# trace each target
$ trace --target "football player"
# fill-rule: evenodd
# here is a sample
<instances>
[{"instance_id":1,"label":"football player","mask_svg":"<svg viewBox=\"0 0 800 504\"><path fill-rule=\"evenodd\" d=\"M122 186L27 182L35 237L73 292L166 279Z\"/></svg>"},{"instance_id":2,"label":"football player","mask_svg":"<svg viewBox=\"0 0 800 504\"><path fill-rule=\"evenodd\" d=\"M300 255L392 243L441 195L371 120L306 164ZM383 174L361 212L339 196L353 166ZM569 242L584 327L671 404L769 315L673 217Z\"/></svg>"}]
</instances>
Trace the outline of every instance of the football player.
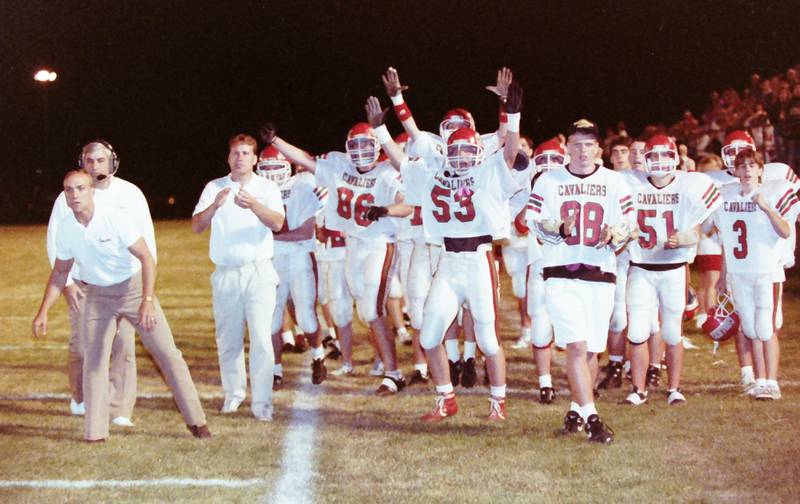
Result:
<instances>
[{"instance_id":1,"label":"football player","mask_svg":"<svg viewBox=\"0 0 800 504\"><path fill-rule=\"evenodd\" d=\"M616 264L615 251L625 245L633 223L633 202L623 176L596 164L600 148L598 126L582 118L571 125L567 137L568 164L564 170L549 170L536 180L529 199L528 216L539 239L550 245L543 248L542 268L546 291L546 308L554 328L556 343L566 347L568 380L573 401L564 419L563 433L568 434L586 429L590 441L605 443L613 441L613 432L599 417L593 398L593 385L597 370L597 353L605 351L609 322L613 308Z\"/></svg>"},{"instance_id":2,"label":"football player","mask_svg":"<svg viewBox=\"0 0 800 504\"><path fill-rule=\"evenodd\" d=\"M764 163L760 154L750 149L743 149L734 158L734 173L740 183L723 186L721 192L724 203L713 215L713 221L722 238L725 261L724 272L718 287L722 290L729 287L741 321L741 330L752 346L755 368L756 385L753 394L757 399L772 400L780 399L781 393L777 382L779 351L778 339L775 335L774 302L774 283L782 274L780 238L789 238L791 230L788 222L794 222L800 209L795 190L788 181L762 181Z\"/></svg>"},{"instance_id":3,"label":"football player","mask_svg":"<svg viewBox=\"0 0 800 504\"><path fill-rule=\"evenodd\" d=\"M376 222L367 218L367 210L372 206L386 206L404 202L403 190L397 173L388 161L379 162L380 145L370 125L362 122L353 126L348 133L345 145L347 153L333 152L315 159L276 135L274 127L264 126L262 137L266 145L274 145L284 156L315 174L317 185L328 188L330 195L325 217L327 228L346 232L345 272L348 286L355 300L359 316L370 328L376 340L381 360L385 369L384 378L376 393L383 396L395 394L405 386L405 380L397 364L395 342L386 317L386 303L390 282L396 267L396 224L394 219L382 219ZM405 207L396 207L398 212L394 217L405 217L411 210Z\"/></svg>"},{"instance_id":4,"label":"football player","mask_svg":"<svg viewBox=\"0 0 800 504\"><path fill-rule=\"evenodd\" d=\"M437 393L434 409L422 417L423 421L437 422L456 413L458 408L442 342L445 332L457 315L460 306L466 304L472 316L477 345L485 356L490 383L490 420L506 419L505 398L506 394L505 359L495 326L497 319L497 281L494 260L491 250L492 237L501 223L495 217L504 204L519 188L509 172L518 153L519 121L523 90L513 83L508 90L506 109L509 116L508 131L505 148L485 158L479 135L471 128L460 128L448 136L445 163L436 167L422 159L408 159L393 143L384 127L378 130L382 144L394 165L400 168L407 193L418 191L417 200L422 202L422 217L427 232L440 238L444 247L424 310L421 343L425 350ZM375 121L383 122L378 99L370 98L368 105Z\"/></svg>"},{"instance_id":5,"label":"football player","mask_svg":"<svg viewBox=\"0 0 800 504\"><path fill-rule=\"evenodd\" d=\"M286 217L282 229L274 234L274 249L273 264L279 276L275 306L272 319L272 342L275 355L274 384L279 386L283 379L282 362L283 339L281 333L284 309L290 296L294 306L294 317L311 347L312 361L312 383L319 384L325 380L327 372L316 310L318 269L314 252L315 246L314 235L315 215L323 207L327 194L327 189L314 187L314 176L307 172L301 172L293 175L289 161L273 146L267 146L260 154L256 169L257 174L276 183L280 189Z\"/></svg>"},{"instance_id":6,"label":"football player","mask_svg":"<svg viewBox=\"0 0 800 504\"><path fill-rule=\"evenodd\" d=\"M645 385L648 363L648 348L645 344L650 336L654 307L658 306L661 322L661 333L666 346L668 377L667 403L673 405L687 401L679 388L684 358L682 327L683 312L686 306L686 265L693 255L699 236L698 226L720 205L719 193L714 183L705 175L678 171L679 153L674 141L662 134L656 134L647 141L645 149L646 174L635 173L628 179L631 186L638 226L638 238L629 245L630 263L627 282L628 340L632 347L632 375L633 389L625 402L635 405L643 404L647 399Z\"/></svg>"}]
</instances>

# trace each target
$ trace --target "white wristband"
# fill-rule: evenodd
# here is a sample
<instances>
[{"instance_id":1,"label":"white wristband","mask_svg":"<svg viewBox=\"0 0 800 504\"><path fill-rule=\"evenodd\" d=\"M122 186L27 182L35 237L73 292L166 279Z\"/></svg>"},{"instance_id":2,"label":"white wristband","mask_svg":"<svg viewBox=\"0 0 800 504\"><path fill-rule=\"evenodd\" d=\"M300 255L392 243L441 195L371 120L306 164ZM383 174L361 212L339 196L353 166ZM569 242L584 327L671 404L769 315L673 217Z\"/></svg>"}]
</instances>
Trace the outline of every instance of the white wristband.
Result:
<instances>
[{"instance_id":1,"label":"white wristband","mask_svg":"<svg viewBox=\"0 0 800 504\"><path fill-rule=\"evenodd\" d=\"M378 127L374 129L377 138L381 145L387 144L392 138L385 124L383 124Z\"/></svg>"},{"instance_id":2,"label":"white wristband","mask_svg":"<svg viewBox=\"0 0 800 504\"><path fill-rule=\"evenodd\" d=\"M512 113L514 114L509 113L507 116L507 128L509 132L513 132L518 133L520 130L520 125L521 113Z\"/></svg>"},{"instance_id":3,"label":"white wristband","mask_svg":"<svg viewBox=\"0 0 800 504\"><path fill-rule=\"evenodd\" d=\"M404 99L402 93L403 92L400 92L395 95L390 97L391 101L392 101L393 105L398 106L396 105L401 105L404 103Z\"/></svg>"}]
</instances>

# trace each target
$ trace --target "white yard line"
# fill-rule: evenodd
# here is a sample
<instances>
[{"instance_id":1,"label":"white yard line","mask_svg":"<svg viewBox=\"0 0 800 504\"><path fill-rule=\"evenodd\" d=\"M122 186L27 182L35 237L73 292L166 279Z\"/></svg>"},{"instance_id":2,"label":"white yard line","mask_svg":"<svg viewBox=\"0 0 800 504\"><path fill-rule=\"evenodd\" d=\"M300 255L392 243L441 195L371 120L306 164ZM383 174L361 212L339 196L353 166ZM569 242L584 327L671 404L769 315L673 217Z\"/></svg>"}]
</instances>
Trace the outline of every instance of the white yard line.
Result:
<instances>
[{"instance_id":1,"label":"white yard line","mask_svg":"<svg viewBox=\"0 0 800 504\"><path fill-rule=\"evenodd\" d=\"M104 488L120 488L172 486L185 487L211 487L240 488L265 484L263 479L234 480L228 479L164 478L145 480L0 480L0 488L26 488L49 489L81 489Z\"/></svg>"},{"instance_id":2,"label":"white yard line","mask_svg":"<svg viewBox=\"0 0 800 504\"><path fill-rule=\"evenodd\" d=\"M304 375L304 384L296 393L295 400L292 406L293 412L290 425L284 439L281 460L281 474L276 485L270 495L265 496L267 502L281 504L313 504L313 479L316 474L315 465L315 435L318 418L317 409L317 392L309 382L309 376Z\"/></svg>"},{"instance_id":3,"label":"white yard line","mask_svg":"<svg viewBox=\"0 0 800 504\"><path fill-rule=\"evenodd\" d=\"M69 348L67 344L41 344L29 343L31 344L5 345L0 345L0 351L11 351L32 350L30 349L39 350L43 349L52 350L61 350Z\"/></svg>"}]
</instances>

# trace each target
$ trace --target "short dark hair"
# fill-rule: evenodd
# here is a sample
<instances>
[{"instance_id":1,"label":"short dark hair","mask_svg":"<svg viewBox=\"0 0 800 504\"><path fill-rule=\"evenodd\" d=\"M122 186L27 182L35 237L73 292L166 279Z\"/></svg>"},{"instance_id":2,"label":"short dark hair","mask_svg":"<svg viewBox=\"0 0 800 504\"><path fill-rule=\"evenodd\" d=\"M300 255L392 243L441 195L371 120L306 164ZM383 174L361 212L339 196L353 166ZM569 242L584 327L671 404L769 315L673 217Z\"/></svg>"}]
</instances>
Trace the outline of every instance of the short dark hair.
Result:
<instances>
[{"instance_id":1,"label":"short dark hair","mask_svg":"<svg viewBox=\"0 0 800 504\"><path fill-rule=\"evenodd\" d=\"M758 152L751 149L746 149L739 152L736 156L734 162L734 168L736 168L742 164L746 161L752 159L757 163L759 167L764 168L764 160L762 155Z\"/></svg>"},{"instance_id":2,"label":"short dark hair","mask_svg":"<svg viewBox=\"0 0 800 504\"><path fill-rule=\"evenodd\" d=\"M578 133L593 136L599 143L601 140L599 130L596 124L586 119L580 119L569 126L566 137L568 138L574 134Z\"/></svg>"}]
</instances>

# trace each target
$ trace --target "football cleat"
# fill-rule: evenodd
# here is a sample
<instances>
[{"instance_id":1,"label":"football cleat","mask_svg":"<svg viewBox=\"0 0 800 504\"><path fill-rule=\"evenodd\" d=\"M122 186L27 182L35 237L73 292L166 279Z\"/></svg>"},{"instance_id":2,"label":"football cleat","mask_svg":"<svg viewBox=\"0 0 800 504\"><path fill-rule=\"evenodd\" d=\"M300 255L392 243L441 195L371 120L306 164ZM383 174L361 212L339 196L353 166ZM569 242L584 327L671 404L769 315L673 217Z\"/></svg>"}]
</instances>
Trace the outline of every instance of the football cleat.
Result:
<instances>
[{"instance_id":1,"label":"football cleat","mask_svg":"<svg viewBox=\"0 0 800 504\"><path fill-rule=\"evenodd\" d=\"M391 396L396 394L404 388L406 384L404 379L402 376L399 378L395 378L388 376L384 376L381 384L376 391L376 395L381 396Z\"/></svg>"},{"instance_id":2,"label":"football cleat","mask_svg":"<svg viewBox=\"0 0 800 504\"><path fill-rule=\"evenodd\" d=\"M646 375L646 383L647 387L658 388L660 384L660 366L649 365Z\"/></svg>"},{"instance_id":3,"label":"football cleat","mask_svg":"<svg viewBox=\"0 0 800 504\"><path fill-rule=\"evenodd\" d=\"M612 429L603 423L597 414L591 414L587 420L585 429L587 433L587 437L589 441L607 444L613 441L614 433Z\"/></svg>"},{"instance_id":4,"label":"football cleat","mask_svg":"<svg viewBox=\"0 0 800 504\"><path fill-rule=\"evenodd\" d=\"M579 413L570 410L564 417L564 424L562 430L560 431L561 435L566 435L583 431L583 426L584 422Z\"/></svg>"},{"instance_id":5,"label":"football cleat","mask_svg":"<svg viewBox=\"0 0 800 504\"><path fill-rule=\"evenodd\" d=\"M400 343L404 345L405 346L410 346L412 343L412 338L411 334L407 331L405 331L401 332L396 330L396 336Z\"/></svg>"},{"instance_id":6,"label":"football cleat","mask_svg":"<svg viewBox=\"0 0 800 504\"><path fill-rule=\"evenodd\" d=\"M420 370L415 369L413 374L412 374L408 384L410 386L418 384L427 384L428 380L428 376L422 374Z\"/></svg>"},{"instance_id":7,"label":"football cleat","mask_svg":"<svg viewBox=\"0 0 800 504\"><path fill-rule=\"evenodd\" d=\"M475 366L475 358L469 358L463 363L461 375L461 385L467 388L471 388L475 385L477 380L477 376Z\"/></svg>"},{"instance_id":8,"label":"football cleat","mask_svg":"<svg viewBox=\"0 0 800 504\"><path fill-rule=\"evenodd\" d=\"M369 372L369 376L383 376L385 369L383 364L381 360L376 358L370 371Z\"/></svg>"},{"instance_id":9,"label":"football cleat","mask_svg":"<svg viewBox=\"0 0 800 504\"><path fill-rule=\"evenodd\" d=\"M242 399L236 398L225 399L223 406L220 410L220 413L224 414L228 414L235 413L238 409L242 403ZM274 390L274 384L273 387Z\"/></svg>"},{"instance_id":10,"label":"football cleat","mask_svg":"<svg viewBox=\"0 0 800 504\"><path fill-rule=\"evenodd\" d=\"M343 364L340 368L330 373L334 376L354 376L354 371L352 365L347 364Z\"/></svg>"},{"instance_id":11,"label":"football cleat","mask_svg":"<svg viewBox=\"0 0 800 504\"><path fill-rule=\"evenodd\" d=\"M555 396L555 392L554 388L550 387L544 387L539 389L539 402L542 404L551 404L554 400Z\"/></svg>"},{"instance_id":12,"label":"football cleat","mask_svg":"<svg viewBox=\"0 0 800 504\"><path fill-rule=\"evenodd\" d=\"M607 365L605 370L606 374L604 378L600 382L597 387L599 389L620 388L622 385L622 373L623 363L611 361Z\"/></svg>"},{"instance_id":13,"label":"football cleat","mask_svg":"<svg viewBox=\"0 0 800 504\"><path fill-rule=\"evenodd\" d=\"M506 416L505 399L497 399L493 397L489 397L490 405L490 411L488 417L489 420L493 420L502 421L506 420Z\"/></svg>"},{"instance_id":14,"label":"football cleat","mask_svg":"<svg viewBox=\"0 0 800 504\"><path fill-rule=\"evenodd\" d=\"M338 360L342 355L340 349L334 346L326 355L325 358L326 359Z\"/></svg>"},{"instance_id":15,"label":"football cleat","mask_svg":"<svg viewBox=\"0 0 800 504\"><path fill-rule=\"evenodd\" d=\"M628 404L637 406L646 403L648 398L647 391L642 392L638 390L638 388L634 386L630 394L626 398L623 402L623 404Z\"/></svg>"},{"instance_id":16,"label":"football cleat","mask_svg":"<svg viewBox=\"0 0 800 504\"><path fill-rule=\"evenodd\" d=\"M312 372L312 383L316 385L320 384L326 380L327 374L327 369L325 365L324 359L313 359L311 364Z\"/></svg>"},{"instance_id":17,"label":"football cleat","mask_svg":"<svg viewBox=\"0 0 800 504\"><path fill-rule=\"evenodd\" d=\"M457 361L449 361L449 367L451 382L453 386L458 386L460 382L460 378L462 367L462 361L461 360Z\"/></svg>"},{"instance_id":18,"label":"football cleat","mask_svg":"<svg viewBox=\"0 0 800 504\"><path fill-rule=\"evenodd\" d=\"M195 438L202 439L208 439L212 437L212 435L210 431L206 425L199 426L195 425L188 425L187 423L187 428L192 434Z\"/></svg>"},{"instance_id":19,"label":"football cleat","mask_svg":"<svg viewBox=\"0 0 800 504\"><path fill-rule=\"evenodd\" d=\"M294 353L302 353L307 350L307 346L305 343L303 334L296 334L295 337L295 342L293 348Z\"/></svg>"},{"instance_id":20,"label":"football cleat","mask_svg":"<svg viewBox=\"0 0 800 504\"><path fill-rule=\"evenodd\" d=\"M283 377L279 375L274 375L273 378L273 391L278 390L282 387L283 379Z\"/></svg>"},{"instance_id":21,"label":"football cleat","mask_svg":"<svg viewBox=\"0 0 800 504\"><path fill-rule=\"evenodd\" d=\"M424 421L433 423L441 421L450 416L454 416L458 411L458 407L455 396L454 394L445 395L440 394L436 396L434 409L420 418Z\"/></svg>"},{"instance_id":22,"label":"football cleat","mask_svg":"<svg viewBox=\"0 0 800 504\"><path fill-rule=\"evenodd\" d=\"M667 399L668 405L677 405L681 404L686 403L686 398L678 388L669 392Z\"/></svg>"}]
</instances>

